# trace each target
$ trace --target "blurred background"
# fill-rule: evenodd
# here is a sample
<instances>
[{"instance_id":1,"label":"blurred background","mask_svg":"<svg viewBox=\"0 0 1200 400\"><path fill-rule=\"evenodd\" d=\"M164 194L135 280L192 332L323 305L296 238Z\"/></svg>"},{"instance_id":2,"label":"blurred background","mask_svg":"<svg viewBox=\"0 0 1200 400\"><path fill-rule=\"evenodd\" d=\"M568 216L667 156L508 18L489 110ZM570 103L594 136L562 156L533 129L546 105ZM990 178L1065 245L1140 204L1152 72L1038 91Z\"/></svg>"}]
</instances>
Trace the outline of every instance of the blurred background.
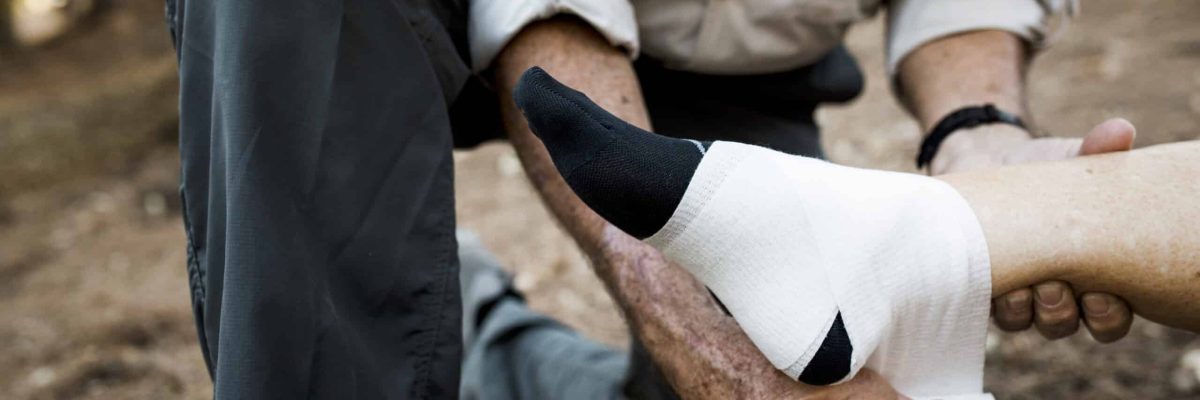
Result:
<instances>
[{"instance_id":1,"label":"blurred background","mask_svg":"<svg viewBox=\"0 0 1200 400\"><path fill-rule=\"evenodd\" d=\"M196 340L186 284L184 237L179 213L176 62L164 24L163 2L156 0L4 0L0 2L0 236L0 398L211 399L211 385ZM1200 138L1200 3L1193 0L1088 0L1067 33L1036 61L1029 80L1034 123L1048 134L1080 137L1092 126L1113 115L1128 118L1139 128L1138 146ZM629 340L620 316L578 251L550 217L528 185L513 151L504 143L495 143L455 154L460 225L475 230L516 275L516 283L534 306L590 336L620 348ZM989 335L987 387L1001 399L1044 398L1200 398L1200 336L1138 320L1127 338L1115 344L1097 345L1086 333L1049 343L1034 332ZM849 105L820 110L828 155L837 163L910 172L920 133L891 97L882 67L882 24L879 20L854 28L847 42L866 70L869 84L864 95Z\"/></svg>"}]
</instances>

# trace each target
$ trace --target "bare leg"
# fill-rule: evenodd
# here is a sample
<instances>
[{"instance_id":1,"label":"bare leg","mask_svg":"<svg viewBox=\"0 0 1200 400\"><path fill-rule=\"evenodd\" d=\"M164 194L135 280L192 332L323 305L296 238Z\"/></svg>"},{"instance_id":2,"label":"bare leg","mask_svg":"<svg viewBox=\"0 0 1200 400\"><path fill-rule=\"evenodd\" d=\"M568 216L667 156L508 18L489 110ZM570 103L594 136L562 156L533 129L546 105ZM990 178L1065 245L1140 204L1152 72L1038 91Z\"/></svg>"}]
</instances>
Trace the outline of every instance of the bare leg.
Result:
<instances>
[{"instance_id":1,"label":"bare leg","mask_svg":"<svg viewBox=\"0 0 1200 400\"><path fill-rule=\"evenodd\" d=\"M1128 300L1135 312L1159 323L1200 332L1200 141L1151 147L1131 152L941 176L966 198L977 215L987 238L992 269L994 296L1050 279L1068 280L1079 291L1098 291L1116 294Z\"/></svg>"}]
</instances>

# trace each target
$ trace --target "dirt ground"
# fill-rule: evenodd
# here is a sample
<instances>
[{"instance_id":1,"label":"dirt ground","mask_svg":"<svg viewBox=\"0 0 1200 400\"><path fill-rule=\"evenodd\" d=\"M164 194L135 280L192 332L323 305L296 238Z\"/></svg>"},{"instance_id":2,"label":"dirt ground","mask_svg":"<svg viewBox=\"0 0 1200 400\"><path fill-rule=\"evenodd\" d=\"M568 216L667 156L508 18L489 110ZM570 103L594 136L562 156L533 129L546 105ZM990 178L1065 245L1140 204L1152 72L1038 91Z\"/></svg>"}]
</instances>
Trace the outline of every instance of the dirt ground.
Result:
<instances>
[{"instance_id":1,"label":"dirt ground","mask_svg":"<svg viewBox=\"0 0 1200 400\"><path fill-rule=\"evenodd\" d=\"M174 141L173 60L158 1L113 1L76 33L41 50L0 55L0 270L0 398L138 398L211 398L211 385L198 349L188 302L183 235L176 196L178 160ZM1053 135L1078 136L1108 116L1124 116L1139 126L1139 145L1200 139L1200 10L1200 3L1188 0L1135 1L1095 0L1083 3L1082 14L1056 45L1038 59L1029 79L1034 122ZM625 348L628 336L620 316L576 248L551 219L529 187L511 149L502 143L456 154L458 209L461 226L476 231L516 275L516 282L534 307L607 344ZM1051 343L1030 332L1015 334L992 333L988 345L987 388L1003 399L1044 398L1200 398L1200 337L1139 320L1126 340L1100 346L1083 333ZM826 148L833 161L852 165L909 171L920 133L891 97L882 65L882 24L879 20L854 28L847 41L868 72L867 92L851 104L821 109Z\"/></svg>"}]
</instances>

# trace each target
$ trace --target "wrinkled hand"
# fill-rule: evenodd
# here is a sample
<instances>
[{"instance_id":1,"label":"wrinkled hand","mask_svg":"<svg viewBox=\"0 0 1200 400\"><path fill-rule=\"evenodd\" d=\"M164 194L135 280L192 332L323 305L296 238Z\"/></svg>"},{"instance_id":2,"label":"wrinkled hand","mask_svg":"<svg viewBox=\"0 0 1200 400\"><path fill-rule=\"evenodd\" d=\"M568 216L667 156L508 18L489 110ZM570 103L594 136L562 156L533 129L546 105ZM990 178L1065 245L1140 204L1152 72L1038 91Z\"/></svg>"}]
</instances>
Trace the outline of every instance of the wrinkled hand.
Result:
<instances>
[{"instance_id":1,"label":"wrinkled hand","mask_svg":"<svg viewBox=\"0 0 1200 400\"><path fill-rule=\"evenodd\" d=\"M1133 125L1124 119L1111 119L1095 126L1085 138L1031 138L1027 132L1014 126L993 124L955 133L946 139L930 166L930 172L934 175L1005 165L1058 160L1081 156L1130 150L1136 133ZM1078 330L1081 310L1072 289L1066 282L1049 281L1030 288L1015 290L993 300L993 317L997 326L1005 331L1018 331L1028 329L1032 323L1047 339L1059 339L1070 335ZM1091 292L1082 294L1077 300L1082 303L1082 319L1094 338L1105 343L1116 341L1128 333L1132 320L1132 313L1127 303L1118 297L1105 293Z\"/></svg>"},{"instance_id":2,"label":"wrinkled hand","mask_svg":"<svg viewBox=\"0 0 1200 400\"><path fill-rule=\"evenodd\" d=\"M863 369L846 383L828 386L809 386L788 377L772 366L736 323L719 309L706 288L681 267L667 260L658 250L606 223L600 223L596 246L585 246L599 275L607 281L618 281L623 289L611 291L622 307L631 326L681 398L757 398L814 400L825 399L905 399L882 376L868 369Z\"/></svg>"}]
</instances>

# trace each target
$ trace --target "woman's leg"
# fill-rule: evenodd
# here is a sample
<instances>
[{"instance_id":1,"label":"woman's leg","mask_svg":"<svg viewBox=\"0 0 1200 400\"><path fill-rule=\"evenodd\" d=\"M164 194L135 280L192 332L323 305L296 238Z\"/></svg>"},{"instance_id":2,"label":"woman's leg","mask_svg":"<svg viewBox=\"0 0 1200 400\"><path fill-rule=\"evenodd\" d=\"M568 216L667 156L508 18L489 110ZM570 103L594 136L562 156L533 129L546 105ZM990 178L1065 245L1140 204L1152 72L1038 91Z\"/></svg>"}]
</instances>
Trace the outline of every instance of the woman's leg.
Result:
<instances>
[{"instance_id":1,"label":"woman's leg","mask_svg":"<svg viewBox=\"0 0 1200 400\"><path fill-rule=\"evenodd\" d=\"M1081 292L1098 291L1124 296L1136 313L1162 324L1200 332L1200 141L1150 147L1129 152L950 175L941 177L963 195L975 212L987 239L992 271L992 293L997 295L1049 279L1064 279Z\"/></svg>"}]
</instances>

